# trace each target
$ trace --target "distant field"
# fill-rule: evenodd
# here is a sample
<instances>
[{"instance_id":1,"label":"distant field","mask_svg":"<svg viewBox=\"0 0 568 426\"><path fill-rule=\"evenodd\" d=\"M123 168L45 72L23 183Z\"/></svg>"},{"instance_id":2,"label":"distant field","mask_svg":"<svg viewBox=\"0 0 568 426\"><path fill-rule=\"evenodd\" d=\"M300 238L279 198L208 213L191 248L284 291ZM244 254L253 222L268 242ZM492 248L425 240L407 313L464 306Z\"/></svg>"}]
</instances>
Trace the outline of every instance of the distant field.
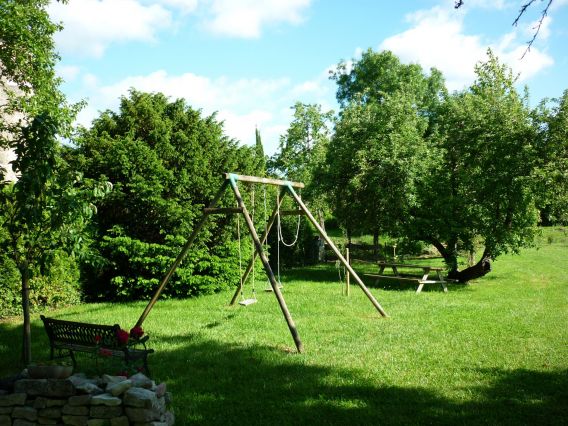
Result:
<instances>
[{"instance_id":1,"label":"distant field","mask_svg":"<svg viewBox=\"0 0 568 426\"><path fill-rule=\"evenodd\" d=\"M227 292L193 300L160 300L143 325L156 352L149 360L155 378L166 382L174 397L177 424L315 424L568 424L568 232L566 228L545 229L538 249L527 249L520 254L500 257L489 275L467 286L450 285L447 295L437 289L427 289L417 296L412 288L370 288L390 317L383 320L358 288L353 287L350 298L342 296L337 271L333 265L288 270L284 276L284 294L307 351L298 355L273 294L261 291L266 283L257 281L258 303L247 307L227 307L231 294ZM84 322L118 323L129 329L137 320L146 303L138 302L125 304L89 304L48 313L52 316ZM17 319L0 322L0 376L15 372L22 338ZM33 322L34 359L47 359L47 342L37 314ZM358 271L373 270L371 264L355 264Z\"/></svg>"}]
</instances>

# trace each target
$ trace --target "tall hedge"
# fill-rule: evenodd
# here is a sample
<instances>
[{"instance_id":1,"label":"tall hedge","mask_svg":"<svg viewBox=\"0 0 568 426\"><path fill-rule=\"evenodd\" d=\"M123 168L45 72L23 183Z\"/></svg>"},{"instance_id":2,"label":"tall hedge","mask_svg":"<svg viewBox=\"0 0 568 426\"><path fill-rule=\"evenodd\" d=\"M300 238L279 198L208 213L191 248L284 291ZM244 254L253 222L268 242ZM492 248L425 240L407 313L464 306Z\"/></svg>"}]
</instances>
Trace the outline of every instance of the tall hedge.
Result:
<instances>
[{"instance_id":1,"label":"tall hedge","mask_svg":"<svg viewBox=\"0 0 568 426\"><path fill-rule=\"evenodd\" d=\"M99 204L94 236L101 258L86 265L86 291L88 296L127 299L148 297L174 260L201 215L202 208L207 205L221 185L223 172L234 171L245 174L259 173L259 163L253 148L241 146L224 135L222 123L213 115L207 116L189 106L182 100L171 101L162 93L152 94L131 90L128 96L122 98L118 112L104 111L92 124L91 128L83 130L76 141L77 147L68 153L78 168L89 178L105 178L114 184L112 194ZM233 218L221 216L210 222L201 232L192 250L164 292L165 297L179 297L211 293L238 282L238 259ZM232 198L227 197L223 202L230 203Z\"/></svg>"}]
</instances>

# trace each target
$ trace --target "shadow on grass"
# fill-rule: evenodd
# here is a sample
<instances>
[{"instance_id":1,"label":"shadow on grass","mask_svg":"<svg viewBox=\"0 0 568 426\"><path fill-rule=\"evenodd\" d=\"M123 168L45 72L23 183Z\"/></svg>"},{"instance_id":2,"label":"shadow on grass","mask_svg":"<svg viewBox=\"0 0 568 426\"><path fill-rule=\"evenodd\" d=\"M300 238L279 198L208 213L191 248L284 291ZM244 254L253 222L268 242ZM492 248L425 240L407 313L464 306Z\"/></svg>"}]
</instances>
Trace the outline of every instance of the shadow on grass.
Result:
<instances>
[{"instance_id":1,"label":"shadow on grass","mask_svg":"<svg viewBox=\"0 0 568 426\"><path fill-rule=\"evenodd\" d=\"M245 347L228 345L204 339L198 334L168 338L170 344L185 343L181 349L156 354L153 359L155 375L166 380L175 400L176 424L190 424L221 425L236 424L259 425L263 424L278 425L329 424L337 425L410 424L560 424L568 420L567 394L568 376L564 373L545 373L520 370L514 371L495 370L486 373L495 377L494 385L473 390L478 393L473 403L449 400L427 389L406 387L378 386L358 371L304 364L301 355L283 354L281 349L258 346Z\"/></svg>"},{"instance_id":2,"label":"shadow on grass","mask_svg":"<svg viewBox=\"0 0 568 426\"><path fill-rule=\"evenodd\" d=\"M489 386L471 388L471 402L450 400L430 389L381 385L365 376L363 371L306 364L303 355L288 354L280 348L253 345L245 347L208 340L198 334L157 337L156 341L176 350L159 350L150 357L150 366L156 378L166 381L173 394L177 425L241 425L299 425L310 424L349 425L396 424L566 424L568 420L568 371L544 372L538 371L493 369L480 371L487 377L493 378ZM0 356L3 361L3 374L14 373L18 371L22 327L0 323ZM33 325L33 357L46 359L48 354L47 339L41 326Z\"/></svg>"},{"instance_id":3,"label":"shadow on grass","mask_svg":"<svg viewBox=\"0 0 568 426\"><path fill-rule=\"evenodd\" d=\"M330 282L335 284L339 282L339 275L337 269L333 266L329 265L325 266L322 265L314 267L300 267L286 270L282 275L282 280L284 284L290 281L323 282ZM373 278L365 277L364 274L370 272L376 274L375 267L371 268L367 266L364 268L356 268L357 273L367 287L380 289L390 291L416 291L418 285L413 283L405 282L378 282ZM469 290L468 285L457 283L447 283L448 292ZM421 292L429 292L431 291L438 292L442 290L441 285L425 285ZM402 275L403 277L420 278L419 276L407 275ZM357 285L354 279L350 279L353 286ZM343 272L342 268L342 279L344 280Z\"/></svg>"}]
</instances>

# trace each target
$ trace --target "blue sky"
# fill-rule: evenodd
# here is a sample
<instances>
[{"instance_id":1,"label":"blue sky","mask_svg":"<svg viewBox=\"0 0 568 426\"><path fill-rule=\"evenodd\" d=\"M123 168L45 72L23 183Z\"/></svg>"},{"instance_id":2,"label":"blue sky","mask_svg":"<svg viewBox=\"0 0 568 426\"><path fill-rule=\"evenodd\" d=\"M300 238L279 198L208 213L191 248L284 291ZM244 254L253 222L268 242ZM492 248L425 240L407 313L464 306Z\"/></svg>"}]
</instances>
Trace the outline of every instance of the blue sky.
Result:
<instances>
[{"instance_id":1,"label":"blue sky","mask_svg":"<svg viewBox=\"0 0 568 426\"><path fill-rule=\"evenodd\" d=\"M271 154L277 149L279 136L285 132L291 119L291 106L297 101L322 104L323 108L337 110L334 83L328 79L328 73L339 61L356 59L364 49L390 49L405 62L419 63L426 69L435 66L443 72L450 90L460 90L472 82L474 64L484 58L488 46L520 75L519 86L528 85L533 106L544 97L559 97L568 85L568 0L555 0L531 51L521 60L527 42L532 36L534 25L546 3L539 0L527 12L516 28L511 25L523 0L465 0L463 7L456 11L453 0L416 0L408 1L352 0L69 0L68 5L52 4L49 9L53 19L62 22L65 28L56 38L57 48L62 58L57 70L65 82L62 88L71 101L85 100L89 103L79 116L79 123L86 125L104 109L117 109L121 95L125 95L130 87L153 92L161 91L172 98L185 98L189 105L208 114L215 112L224 123L226 133L244 143L253 143L255 125L260 129L267 153Z\"/></svg>"}]
</instances>

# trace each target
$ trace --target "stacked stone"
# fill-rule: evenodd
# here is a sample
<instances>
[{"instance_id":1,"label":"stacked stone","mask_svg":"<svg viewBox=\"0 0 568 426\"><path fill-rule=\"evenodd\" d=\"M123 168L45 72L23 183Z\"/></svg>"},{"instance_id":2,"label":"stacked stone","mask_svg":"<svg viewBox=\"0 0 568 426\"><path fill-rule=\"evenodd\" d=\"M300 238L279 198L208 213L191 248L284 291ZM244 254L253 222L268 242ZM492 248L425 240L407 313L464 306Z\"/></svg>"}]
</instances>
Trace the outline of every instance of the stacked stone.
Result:
<instances>
[{"instance_id":1,"label":"stacked stone","mask_svg":"<svg viewBox=\"0 0 568 426\"><path fill-rule=\"evenodd\" d=\"M174 414L167 408L171 401L171 396L164 383L158 385L140 373L128 378L121 376L106 376L96 379L88 379L83 375L75 375L66 380L50 379L24 379L16 381L13 393L0 394L0 426L70 425L75 426L170 426L174 424Z\"/></svg>"}]
</instances>

